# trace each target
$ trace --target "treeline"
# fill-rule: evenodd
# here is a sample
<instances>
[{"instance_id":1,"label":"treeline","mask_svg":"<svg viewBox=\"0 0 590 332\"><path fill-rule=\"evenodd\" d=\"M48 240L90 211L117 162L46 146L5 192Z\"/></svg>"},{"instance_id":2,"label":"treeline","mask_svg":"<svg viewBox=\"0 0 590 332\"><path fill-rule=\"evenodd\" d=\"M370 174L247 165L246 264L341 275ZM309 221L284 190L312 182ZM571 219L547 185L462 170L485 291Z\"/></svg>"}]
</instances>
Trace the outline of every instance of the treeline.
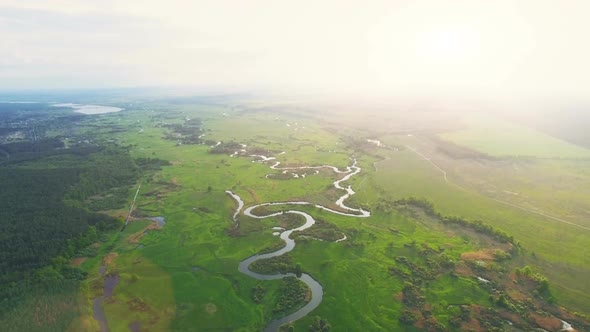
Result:
<instances>
[{"instance_id":1,"label":"treeline","mask_svg":"<svg viewBox=\"0 0 590 332\"><path fill-rule=\"evenodd\" d=\"M13 154L29 152L40 152L47 151L60 148L64 148L64 143L60 139L54 138L50 138L32 142L27 141L10 143L0 145L0 148L10 154L13 155Z\"/></svg>"},{"instance_id":2,"label":"treeline","mask_svg":"<svg viewBox=\"0 0 590 332\"><path fill-rule=\"evenodd\" d=\"M0 325L3 331L49 332L68 331L71 327L71 322L82 314L77 297L80 286L80 280L66 279L56 280L49 282L39 282L35 280L29 279L19 284L19 288L13 288L13 293L4 298L0 298Z\"/></svg>"},{"instance_id":3,"label":"treeline","mask_svg":"<svg viewBox=\"0 0 590 332\"><path fill-rule=\"evenodd\" d=\"M485 223L480 220L471 221L461 217L451 216L445 216L436 210L433 203L427 199L421 198L410 197L392 202L394 206L410 205L421 209L428 215L436 218L445 224L454 224L473 229L477 232L488 235L497 240L504 243L510 243L518 247L519 243L514 241L514 237L499 229ZM389 203L385 202L381 202L379 206L381 208Z\"/></svg>"},{"instance_id":4,"label":"treeline","mask_svg":"<svg viewBox=\"0 0 590 332\"><path fill-rule=\"evenodd\" d=\"M48 138L32 142L28 141L0 144L0 150L3 154L3 158L0 160L0 164L17 164L26 161L31 161L51 156L63 155L86 156L101 151L103 148L96 145L79 145L70 147L66 149L64 144L60 138Z\"/></svg>"},{"instance_id":5,"label":"treeline","mask_svg":"<svg viewBox=\"0 0 590 332\"><path fill-rule=\"evenodd\" d=\"M232 141L230 142L223 142L220 144L211 148L209 152L213 154L231 154L238 150L242 149L242 145L239 143Z\"/></svg>"},{"instance_id":6,"label":"treeline","mask_svg":"<svg viewBox=\"0 0 590 332\"><path fill-rule=\"evenodd\" d=\"M182 124L166 124L162 126L171 130L163 138L170 140L175 140L182 144L199 144L203 143L201 136L203 131L201 127L202 121L198 119L193 119L187 120Z\"/></svg>"},{"instance_id":7,"label":"treeline","mask_svg":"<svg viewBox=\"0 0 590 332\"><path fill-rule=\"evenodd\" d=\"M111 147L92 155L84 162L84 166L79 173L78 180L67 192L66 198L72 200L83 201L92 196L105 191L109 189L123 186L126 187L133 185L136 181L140 174L139 169L129 154L128 150L120 147Z\"/></svg>"},{"instance_id":8,"label":"treeline","mask_svg":"<svg viewBox=\"0 0 590 332\"><path fill-rule=\"evenodd\" d=\"M162 167L172 165L169 161L156 158L138 158L134 160L136 165L143 171L156 171L161 170Z\"/></svg>"},{"instance_id":9,"label":"treeline","mask_svg":"<svg viewBox=\"0 0 590 332\"><path fill-rule=\"evenodd\" d=\"M539 273L535 272L527 265L522 268L515 268L515 275L520 278L525 278L530 280L536 284L534 295L539 295L547 299L551 303L556 302L549 288L549 283L546 277Z\"/></svg>"}]
</instances>

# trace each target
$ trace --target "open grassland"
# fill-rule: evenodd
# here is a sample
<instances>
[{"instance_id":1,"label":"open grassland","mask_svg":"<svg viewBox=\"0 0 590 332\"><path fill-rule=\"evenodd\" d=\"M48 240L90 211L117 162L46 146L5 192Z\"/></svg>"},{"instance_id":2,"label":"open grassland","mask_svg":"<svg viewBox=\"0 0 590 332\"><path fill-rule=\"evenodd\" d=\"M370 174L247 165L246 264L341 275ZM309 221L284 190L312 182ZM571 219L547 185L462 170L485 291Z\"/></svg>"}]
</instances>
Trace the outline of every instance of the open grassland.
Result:
<instances>
[{"instance_id":1,"label":"open grassland","mask_svg":"<svg viewBox=\"0 0 590 332\"><path fill-rule=\"evenodd\" d=\"M476 192L468 191L444 180L441 172L409 150L398 151L391 159L378 162L378 171L370 175L366 181L359 186L359 194L353 198L359 202L372 201L375 197L366 197L363 187L379 187L381 198L395 200L410 196L428 198L444 215L457 215L473 220L481 220L514 235L527 251L529 255L535 254L535 264L543 267L543 271L560 291L554 295L568 303L575 303L581 310L589 300L590 284L579 276L590 274L590 264L588 252L588 231L520 210L491 200Z\"/></svg>"},{"instance_id":2,"label":"open grassland","mask_svg":"<svg viewBox=\"0 0 590 332\"><path fill-rule=\"evenodd\" d=\"M374 330L403 329L398 320L403 307L399 295L404 285L400 280L392 277L387 271L389 267L396 265L395 256L413 256L410 249L403 246L415 241L419 243L439 243L453 252L456 260L461 251L470 251L477 247L477 243L467 243L460 237L448 238L446 234L433 232L426 225L418 224L410 218L397 214L377 214L369 220L363 220L338 217L332 217L326 214L322 216L338 225L344 232L353 236L353 240L347 244L312 241L303 242L294 255L294 259L302 264L309 272L320 280L326 280L324 287L324 302L318 309L317 315L328 317L333 326L345 326L353 330L369 329ZM465 285L471 284L470 280L461 278L455 281L453 286L448 283L444 285L458 302L449 297L441 296L449 303L468 303L485 301L487 296L481 291L471 294L469 289L465 289ZM357 308L364 308L361 314ZM322 253L318 259L318 252Z\"/></svg>"},{"instance_id":3,"label":"open grassland","mask_svg":"<svg viewBox=\"0 0 590 332\"><path fill-rule=\"evenodd\" d=\"M307 188L296 181L264 181L269 166L252 163L252 157L231 158L227 155L210 155L208 146L176 145L174 141L162 140L165 131L142 113L131 119L117 120L137 128L120 137L120 143L135 145L133 152L137 157L155 157L169 160L173 165L144 182L137 205L143 213L166 216L167 224L160 230L152 231L140 239L141 248L129 242L140 226L134 222L119 237L112 251L117 253L108 272L119 274L120 280L113 297L103 303L109 322L117 322L112 327L123 328L128 324L138 321L144 326L185 330L209 328L227 328L233 330L262 328L270 316L268 305L252 303L250 293L257 282L236 272L239 261L268 247L277 240L268 232L251 234L247 237L229 237L227 231L233 226L229 216L234 204L223 191L232 188L243 196L248 203L258 201L282 200L306 196L311 190L321 193L332 181L321 174L307 179ZM269 150L275 156L284 147L279 136L273 138L274 148L265 141L256 142L248 128L229 121L227 125L206 133L212 139L226 137L244 144ZM349 164L348 155L325 151L326 158L315 157L323 163L327 159L342 168ZM278 288L278 282L268 282L267 303L272 303ZM303 149L313 142L306 138L304 142L291 143L290 150ZM285 153L283 163L309 163L314 159L290 159ZM283 141L289 142L288 135L294 134L277 131ZM151 283L161 283L156 294L150 294L155 286ZM260 119L251 123L260 125Z\"/></svg>"},{"instance_id":4,"label":"open grassland","mask_svg":"<svg viewBox=\"0 0 590 332\"><path fill-rule=\"evenodd\" d=\"M443 121L434 129L431 124L436 114L429 114L422 116L409 114L405 121L380 123L376 118L367 117L366 121L376 134L371 135L391 147L399 147L401 151L395 152L374 148L371 154L378 157L377 161L366 160L374 167L365 169L367 173L351 180L358 193L353 199L359 204L368 205L382 197L393 199L411 196L428 198L443 214L461 216L471 219L483 220L508 232L521 242L536 265L540 266L560 291L555 295L579 311L587 311L589 300L590 284L581 276L589 274L588 232L590 211L588 201L590 184L587 150L525 128L522 132L514 131L522 127L497 120L490 120L488 125L483 127L480 116L471 121L460 118L455 123L471 123L478 120L469 130L475 135L477 130L482 137L504 151L497 155L514 155L506 158L490 157L476 151L447 143L437 138L443 130L458 130L457 126ZM529 154L514 153L509 150L520 145L521 138L527 144L538 144ZM491 133L502 126L521 136L505 139L502 133ZM349 118L329 118L344 126Z\"/></svg>"},{"instance_id":5,"label":"open grassland","mask_svg":"<svg viewBox=\"0 0 590 332\"><path fill-rule=\"evenodd\" d=\"M493 156L509 156L551 158L578 159L586 159L590 158L590 150L575 145L524 126L491 118L475 117L466 121L467 128L442 134L439 136L453 142Z\"/></svg>"},{"instance_id":6,"label":"open grassland","mask_svg":"<svg viewBox=\"0 0 590 332\"><path fill-rule=\"evenodd\" d=\"M429 198L441 214L481 220L510 234L523 246L524 252L508 262L494 262L502 273L485 269L479 272L500 283L512 283L511 272L517 266L532 265L549 278L553 294L559 304L584 312L590 302L590 286L582 276L590 274L587 231L498 203L462 181L446 181L440 170L404 145L419 146L407 136L384 135L383 142L389 146L401 146L399 150L371 145L351 146L350 135L364 132L351 129L335 130L332 124L322 128L317 122L285 113L264 111L248 112L232 107L193 105L147 105L138 109L99 117L94 123L106 127L118 123L125 131L97 134L132 147L131 154L137 158L161 158L172 164L143 179L136 207L145 216L164 216L167 224L140 236L151 223L140 217L109 242L103 244L98 255L82 264L90 274L86 291L88 306L95 297L102 295L103 276L98 273L99 266L106 266L106 275L119 275L119 280L112 296L102 303L111 330L125 330L136 321L144 329L193 331L211 329L242 331L261 330L269 321L281 291L281 281L258 281L238 272L239 262L252 255L282 245L271 228L287 222L279 218L259 220L239 216L239 227L231 219L236 204L224 191L230 189L241 196L247 206L256 203L293 200L305 200L330 206L342 192L335 193L330 184L341 176L329 170L317 172L297 170L306 177L266 178L267 174L281 175L281 171L268 168L275 160L260 164L251 154L275 156L282 166L332 165L342 169L351 164L350 155L356 156L363 171L348 181L356 192L349 204L369 208L374 214L366 219L340 216L311 207L297 207L332 225L349 239L337 243L296 236L297 247L290 255L292 261L322 284L324 292L323 302L312 314L294 323L295 331L306 331L316 315L327 319L335 330L418 330L419 324L434 324L423 316L429 312L438 323L450 328L453 318L449 306L493 307L500 311L490 299L490 292L477 279L474 271L462 268L468 262L463 255L507 248L490 238L453 226L446 226L413 210L379 208L381 201L391 202L410 196ZM188 119L201 118L206 140L246 144L247 155L212 154L208 145L190 145L163 138L169 131L162 123L182 123ZM409 281L418 285L427 305L406 302ZM454 261L455 267L434 268L428 262L444 257ZM586 192L572 194L567 186L558 200L574 199L581 202ZM415 325L399 322L406 310L419 316ZM520 183L508 191L526 192L527 185L524 174ZM258 302L254 300L253 290L263 286L266 290ZM552 171L554 166L545 163L538 170L539 174ZM434 278L422 280L419 274L423 268ZM541 203L547 198L540 194L534 202ZM524 290L519 290L524 298L532 296ZM548 212L558 212L557 202ZM577 166L571 166L571 176L577 172ZM410 276L400 277L399 271L403 271ZM585 205L578 203L577 209L583 210ZM359 135L357 143L366 139Z\"/></svg>"}]
</instances>

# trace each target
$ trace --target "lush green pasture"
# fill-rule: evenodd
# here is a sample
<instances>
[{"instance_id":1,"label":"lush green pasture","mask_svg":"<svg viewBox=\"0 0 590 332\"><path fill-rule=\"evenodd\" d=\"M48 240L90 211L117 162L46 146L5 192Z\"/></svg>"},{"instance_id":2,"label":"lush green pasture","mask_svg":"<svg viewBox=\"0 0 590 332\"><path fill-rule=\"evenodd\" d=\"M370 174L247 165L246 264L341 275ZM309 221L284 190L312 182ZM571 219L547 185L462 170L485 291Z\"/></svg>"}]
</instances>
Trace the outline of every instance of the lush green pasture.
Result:
<instances>
[{"instance_id":1,"label":"lush green pasture","mask_svg":"<svg viewBox=\"0 0 590 332\"><path fill-rule=\"evenodd\" d=\"M451 132L446 133L439 135L443 138L493 156L510 156L529 157L552 158L568 158L575 159L590 158L590 150L575 145L550 136L530 128L496 119L476 117L466 121L467 128Z\"/></svg>"},{"instance_id":2,"label":"lush green pasture","mask_svg":"<svg viewBox=\"0 0 590 332\"><path fill-rule=\"evenodd\" d=\"M255 305L250 298L250 291L258 281L239 274L237 268L239 261L262 250L278 240L267 233L252 233L247 237L231 237L226 233L233 223L230 218L235 203L224 191L231 188L248 202L292 199L309 194L311 186L317 192L323 191L333 179L320 175L303 179L265 181L265 174L277 172L269 170L268 165L252 163L253 157L230 158L226 155L213 155L208 152L209 148L203 145L177 146L174 141L161 140L165 129L156 127L149 115L137 113L119 121L144 129L129 131L119 137L121 144L134 146L133 154L138 157L157 157L171 161L175 165L165 169L154 177L143 182L137 204L140 210L166 216L167 224L160 231L152 231L141 239L142 248L129 250L137 245L127 244L127 237L137 232L141 224L132 223L126 231L119 235L113 251L118 253L111 272L119 274L121 278L112 300L103 304L112 329L124 329L128 323L139 321L142 325L183 330L208 328L251 329L256 326L262 328L265 324L264 313L269 311L268 304ZM220 129L206 132L210 139L224 138L267 149L266 136L258 143L247 130L243 137L231 137L228 133L238 134L242 127L230 122ZM268 302L272 302L280 282L269 282ZM347 156L332 153L343 168L350 162ZM134 307L135 303L143 303L141 313ZM302 163L308 161L291 161L283 160L287 163ZM282 131L277 130L276 134L286 136ZM275 144L281 137L273 137ZM318 158L318 164L324 163L323 159ZM303 180L309 187L301 186ZM261 125L259 120L252 125ZM283 146L277 145L276 151Z\"/></svg>"},{"instance_id":3,"label":"lush green pasture","mask_svg":"<svg viewBox=\"0 0 590 332\"><path fill-rule=\"evenodd\" d=\"M335 226L349 238L339 243L298 238L292 260L322 284L324 291L323 303L308 316L294 323L296 331L306 331L315 315L327 319L335 330L415 330L399 321L406 304L400 300L405 281L389 271L393 267L401 267L399 256L419 266L428 265L419 248L431 247L459 263L462 253L483 250L494 244L473 234L397 210L385 211L377 209L378 203L413 196L429 198L442 214L482 220L513 235L527 251L517 262L539 266L549 279L560 304L584 309L589 302L590 286L579 276L588 275L587 233L497 203L479 194L445 182L440 172L410 150L397 151L369 146L353 151L339 131L328 130L311 120L277 112L240 112L233 108L219 106L155 105L152 109L132 110L101 117L96 123L120 123L126 131L98 134L130 147L133 157L166 159L172 163L154 175L144 176L137 206L145 215L166 217L166 223L162 229L150 231L134 243L131 239L150 224L146 221L135 221L124 231L102 246L100 254L82 265L89 273L86 313L91 312L91 299L102 294L102 277L97 274L105 254L116 253L106 271L120 277L112 298L104 301L103 306L112 331L126 330L129 324L137 321L145 329L190 331L207 330L260 331L271 318L273 307L280 294L281 281L257 281L238 272L239 261L281 243L270 228L282 224L280 218L254 220L241 215L237 233L231 217L237 204L224 191L231 190L240 195L246 204L304 199L329 206L342 193L331 190L331 183L341 176L329 170L296 172L306 174L305 178L271 179L266 174L282 174L269 168L274 162L258 163L250 156L231 157L225 154L211 154L207 145L178 145L176 141L163 139L168 130L161 123L182 123L185 118L202 118L207 140L246 144L247 150L276 157L283 165L333 165L342 169L351 164L350 156L354 153L363 171L348 181L357 193L346 204L367 207L374 213L369 219L341 216L310 207L297 207ZM448 326L447 306L470 304L490 306L489 295L472 276L456 276L445 270L421 290L437 321ZM259 304L253 300L253 290L259 284L268 289ZM509 272L515 262L502 267Z\"/></svg>"},{"instance_id":4,"label":"lush green pasture","mask_svg":"<svg viewBox=\"0 0 590 332\"><path fill-rule=\"evenodd\" d=\"M588 207L588 198L590 194L590 160L537 159L527 160L507 160L463 161L444 159L439 154L434 157L437 161L449 174L449 179L454 182L491 198L497 199L535 211L551 215L590 228L590 211Z\"/></svg>"},{"instance_id":5,"label":"lush green pasture","mask_svg":"<svg viewBox=\"0 0 590 332\"><path fill-rule=\"evenodd\" d=\"M449 238L443 233L434 232L425 224L416 224L415 220L399 214L385 214L377 213L373 218L365 219L338 217L321 213L322 217L338 225L344 232L353 237L351 242L334 243L311 241L302 242L293 255L295 260L301 263L310 274L322 281L324 288L324 301L318 309L317 315L327 317L335 328L340 327L352 330L385 330L406 328L399 325L398 320L402 307L398 297L404 282L388 274L388 268L396 265L395 256L415 256L412 251L403 246L414 241L420 243L439 243L454 252L454 258L458 260L460 251L472 250L478 247L477 243L466 243L461 237ZM481 294L474 297L464 290L463 285L445 282L444 287L448 289L448 294L439 294L439 298L451 303L453 298L460 297L466 302L481 302ZM395 228L400 233L392 233L389 228ZM306 321L310 322L311 318L306 318L301 325L305 326Z\"/></svg>"},{"instance_id":6,"label":"lush green pasture","mask_svg":"<svg viewBox=\"0 0 590 332\"><path fill-rule=\"evenodd\" d=\"M368 170L369 174L366 179L362 179L357 187L361 189L352 199L360 203L375 201L377 195L384 199L395 200L410 196L424 197L434 202L436 208L446 215L457 215L473 220L481 220L514 235L519 240L530 255L535 254L534 264L541 266L544 272L559 290L555 295L565 303L575 304L576 308L583 309L590 300L590 284L579 276L590 274L590 257L588 253L588 232L584 230L495 202L476 192L469 191L445 181L440 171L409 149L390 154L390 159L377 162L377 172ZM363 188L376 188L375 193ZM564 269L570 273L563 273Z\"/></svg>"}]
</instances>

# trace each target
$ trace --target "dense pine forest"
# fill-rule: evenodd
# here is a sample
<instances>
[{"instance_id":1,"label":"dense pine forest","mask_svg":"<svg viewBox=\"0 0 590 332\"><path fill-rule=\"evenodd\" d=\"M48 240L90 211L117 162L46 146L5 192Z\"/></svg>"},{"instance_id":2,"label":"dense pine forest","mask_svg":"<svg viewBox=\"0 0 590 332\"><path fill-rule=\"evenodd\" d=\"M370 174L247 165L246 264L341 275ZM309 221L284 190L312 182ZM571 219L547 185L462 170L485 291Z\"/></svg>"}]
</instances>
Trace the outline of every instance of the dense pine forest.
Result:
<instances>
[{"instance_id":1,"label":"dense pine forest","mask_svg":"<svg viewBox=\"0 0 590 332\"><path fill-rule=\"evenodd\" d=\"M76 313L76 294L80 281L86 277L86 273L70 264L70 260L78 254L92 254L92 244L103 241L122 226L122 220L97 212L102 210L126 207L131 189L141 175L141 169L150 169L154 167L150 160L134 160L130 157L128 148L105 142L98 143L71 136L68 147L63 137L46 137L42 135L14 141L5 140L0 146L1 155L0 162L0 254L0 325L12 329L30 328L29 323L35 321L54 322L44 327L61 331ZM9 119L13 125L29 107L19 107L20 113L8 111L2 114L4 120ZM46 122L47 118L40 117L47 125L56 124L61 127L74 125L55 120ZM23 125L28 126L37 113L31 113ZM4 127L5 132L18 130L27 134L31 131ZM38 312L25 309L32 306L46 309Z\"/></svg>"}]
</instances>

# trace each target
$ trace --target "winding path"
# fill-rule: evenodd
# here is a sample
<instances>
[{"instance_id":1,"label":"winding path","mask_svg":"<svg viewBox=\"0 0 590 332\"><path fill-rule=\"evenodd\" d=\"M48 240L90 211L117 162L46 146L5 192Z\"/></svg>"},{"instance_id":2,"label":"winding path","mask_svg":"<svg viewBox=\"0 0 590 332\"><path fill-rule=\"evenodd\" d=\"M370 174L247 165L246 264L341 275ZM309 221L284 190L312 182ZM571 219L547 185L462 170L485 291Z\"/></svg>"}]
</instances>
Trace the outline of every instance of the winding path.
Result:
<instances>
[{"instance_id":1,"label":"winding path","mask_svg":"<svg viewBox=\"0 0 590 332\"><path fill-rule=\"evenodd\" d=\"M294 232L302 231L311 227L315 224L316 220L308 213L292 209L288 209L264 215L259 215L253 212L256 208L264 206L288 206L309 205L340 215L361 218L370 217L370 212L362 209L345 206L344 201L355 193L350 185L344 188L341 184L360 172L361 168L356 166L357 162L353 158L353 164L342 171L336 167L327 165L317 166L287 167L279 168L280 162L276 162L270 168L274 170L289 170L330 168L336 173L347 175L332 183L334 187L346 192L334 203L339 207L347 212L338 211L324 206L304 201L268 202L247 207L243 212L248 217L259 219L269 218L287 213L299 215L305 217L305 223L297 228L282 231L279 236L285 243L284 247L274 252L263 254L257 254L247 258L240 263L238 268L240 272L258 280L274 280L292 276L307 284L311 291L311 300L296 312L271 322L265 327L264 332L277 331L281 325L302 318L319 306L323 297L323 290L321 284L308 274L302 273L299 277L293 273L265 275L254 272L249 268L251 264L259 260L280 256L293 250L296 244L290 236ZM225 191L239 204L233 216L233 220L237 223L237 217L244 207L244 203L240 196L230 191ZM262 158L263 162L274 160L274 157L257 156ZM337 242L346 240L346 234L342 239L337 240Z\"/></svg>"}]
</instances>

